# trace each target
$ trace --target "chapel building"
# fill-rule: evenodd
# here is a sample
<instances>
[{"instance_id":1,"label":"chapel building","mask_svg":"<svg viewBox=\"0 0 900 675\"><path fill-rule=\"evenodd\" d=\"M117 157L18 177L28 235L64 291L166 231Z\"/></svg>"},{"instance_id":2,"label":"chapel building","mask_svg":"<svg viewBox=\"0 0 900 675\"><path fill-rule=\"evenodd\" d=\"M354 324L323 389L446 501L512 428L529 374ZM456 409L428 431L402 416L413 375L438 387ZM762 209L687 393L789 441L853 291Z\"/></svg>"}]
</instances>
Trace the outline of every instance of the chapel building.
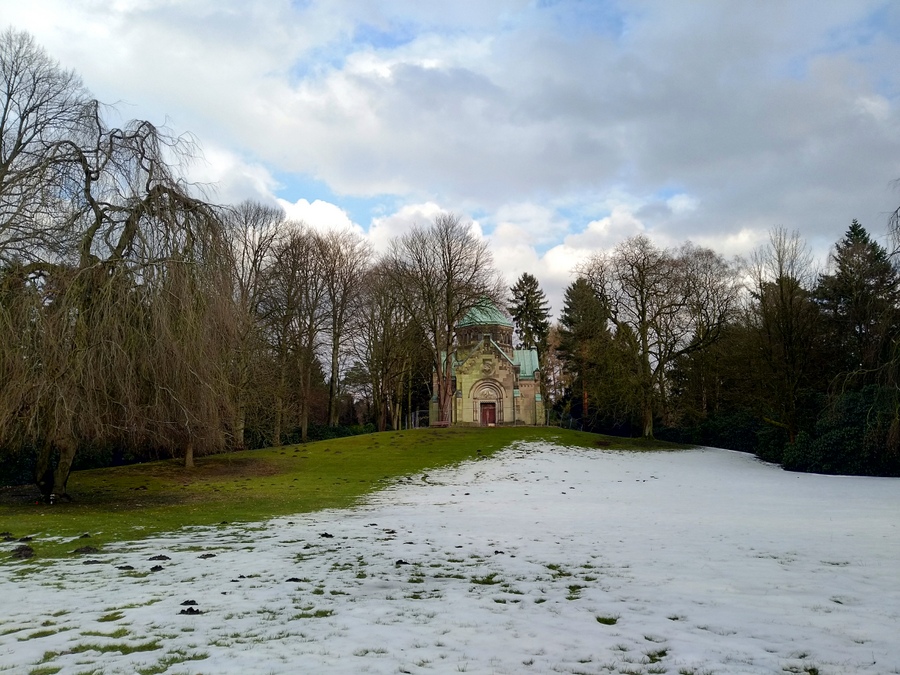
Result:
<instances>
[{"instance_id":1,"label":"chapel building","mask_svg":"<svg viewBox=\"0 0 900 675\"><path fill-rule=\"evenodd\" d=\"M545 425L545 414L540 381L541 376L537 349L513 349L513 323L492 304L485 304L471 310L456 326L456 348L452 360L452 376L454 396L451 403L450 424L456 426ZM439 424L439 409L436 395L431 401L430 418L432 425ZM435 380L433 390L438 391Z\"/></svg>"}]
</instances>

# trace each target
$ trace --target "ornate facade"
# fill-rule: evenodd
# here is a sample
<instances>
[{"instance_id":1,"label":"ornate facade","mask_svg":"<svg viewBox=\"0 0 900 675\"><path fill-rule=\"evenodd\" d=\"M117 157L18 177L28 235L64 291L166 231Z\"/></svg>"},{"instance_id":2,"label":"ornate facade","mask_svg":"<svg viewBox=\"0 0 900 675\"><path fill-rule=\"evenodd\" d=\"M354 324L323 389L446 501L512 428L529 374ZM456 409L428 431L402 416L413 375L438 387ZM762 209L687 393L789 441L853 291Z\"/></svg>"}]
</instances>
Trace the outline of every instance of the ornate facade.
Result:
<instances>
[{"instance_id":1,"label":"ornate facade","mask_svg":"<svg viewBox=\"0 0 900 675\"><path fill-rule=\"evenodd\" d=\"M456 327L457 345L453 358L453 395L450 424L463 426L526 425L544 425L545 416L540 383L541 373L536 349L513 349L513 324L495 306L487 305L473 309ZM430 418L435 425L439 418L437 400L435 396L431 402Z\"/></svg>"}]
</instances>

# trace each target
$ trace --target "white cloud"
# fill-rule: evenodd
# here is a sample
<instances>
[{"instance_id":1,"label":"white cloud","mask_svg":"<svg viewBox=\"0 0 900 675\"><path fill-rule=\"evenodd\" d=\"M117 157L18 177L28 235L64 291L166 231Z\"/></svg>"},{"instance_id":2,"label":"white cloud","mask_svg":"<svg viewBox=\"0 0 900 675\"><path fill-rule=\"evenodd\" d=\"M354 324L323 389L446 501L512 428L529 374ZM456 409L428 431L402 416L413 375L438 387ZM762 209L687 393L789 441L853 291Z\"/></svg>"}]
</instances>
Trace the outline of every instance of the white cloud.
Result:
<instances>
[{"instance_id":1,"label":"white cloud","mask_svg":"<svg viewBox=\"0 0 900 675\"><path fill-rule=\"evenodd\" d=\"M338 230L351 230L363 235L364 229L352 221L345 211L335 204L321 200L315 200L311 202L305 199L300 199L294 202L278 199L277 203L285 212L289 220L303 222L312 228L319 231Z\"/></svg>"},{"instance_id":2,"label":"white cloud","mask_svg":"<svg viewBox=\"0 0 900 675\"><path fill-rule=\"evenodd\" d=\"M766 244L769 238L769 228L744 228L736 232L729 232L717 237L709 236L696 238L693 243L713 250L727 257L745 255Z\"/></svg>"},{"instance_id":3,"label":"white cloud","mask_svg":"<svg viewBox=\"0 0 900 675\"><path fill-rule=\"evenodd\" d=\"M417 219L427 223L442 203L482 215L497 258L511 274L532 262L558 284L562 260L585 250L607 248L641 231L670 246L689 239L725 252L743 252L776 224L833 243L856 217L877 237L900 198L889 182L900 176L900 136L898 11L882 2L824 3L807 0L749 8L728 3L642 2L638 8L586 3L535 3L524 0L461 0L450 7L405 0L399 2L179 0L102 3L97 0L36 0L5 4L3 20L28 31L66 66L77 69L102 101L120 101L122 115L169 123L176 131L192 130L206 148L210 169L198 173L220 182L220 200L269 199L279 190L270 176L296 172L327 185L331 193L380 198L387 216L372 221L369 236L380 249ZM338 203L316 207L318 194L280 194L284 201L331 224L350 219Z\"/></svg>"},{"instance_id":4,"label":"white cloud","mask_svg":"<svg viewBox=\"0 0 900 675\"><path fill-rule=\"evenodd\" d=\"M584 248L576 247L563 243L548 250L542 257L536 271L532 273L539 279L542 288L545 292L550 303L553 315L558 318L563 305L565 289L576 279L578 267L587 260L593 251Z\"/></svg>"},{"instance_id":5,"label":"white cloud","mask_svg":"<svg viewBox=\"0 0 900 675\"><path fill-rule=\"evenodd\" d=\"M891 104L888 99L880 95L867 95L861 96L857 99L857 107L860 112L870 116L879 122L887 122L891 114Z\"/></svg>"},{"instance_id":6,"label":"white cloud","mask_svg":"<svg viewBox=\"0 0 900 675\"><path fill-rule=\"evenodd\" d=\"M693 212L698 208L699 200L692 196L684 193L680 193L668 199L666 203L674 215L679 216Z\"/></svg>"},{"instance_id":7,"label":"white cloud","mask_svg":"<svg viewBox=\"0 0 900 675\"><path fill-rule=\"evenodd\" d=\"M200 155L189 166L187 172L190 181L209 187L212 199L220 203L234 204L247 199L268 203L275 203L274 193L278 185L266 167L257 162L248 162L225 148L210 144L203 147Z\"/></svg>"},{"instance_id":8,"label":"white cloud","mask_svg":"<svg viewBox=\"0 0 900 675\"><path fill-rule=\"evenodd\" d=\"M432 222L434 217L445 211L437 204L433 202L428 202L421 204L407 205L391 215L374 218L368 230L369 240L374 250L379 253L387 251L390 247L391 240L405 233L415 226L425 226Z\"/></svg>"},{"instance_id":9,"label":"white cloud","mask_svg":"<svg viewBox=\"0 0 900 675\"><path fill-rule=\"evenodd\" d=\"M491 239L495 243L527 241L531 245L539 246L554 242L567 233L569 229L569 222L550 207L530 202L521 202L503 205L489 218L495 225Z\"/></svg>"},{"instance_id":10,"label":"white cloud","mask_svg":"<svg viewBox=\"0 0 900 675\"><path fill-rule=\"evenodd\" d=\"M642 222L632 211L630 207L623 205L616 205L610 215L601 219L592 221L580 232L567 236L564 241L566 246L571 249L592 252L611 248L623 240L644 232L645 228Z\"/></svg>"}]
</instances>

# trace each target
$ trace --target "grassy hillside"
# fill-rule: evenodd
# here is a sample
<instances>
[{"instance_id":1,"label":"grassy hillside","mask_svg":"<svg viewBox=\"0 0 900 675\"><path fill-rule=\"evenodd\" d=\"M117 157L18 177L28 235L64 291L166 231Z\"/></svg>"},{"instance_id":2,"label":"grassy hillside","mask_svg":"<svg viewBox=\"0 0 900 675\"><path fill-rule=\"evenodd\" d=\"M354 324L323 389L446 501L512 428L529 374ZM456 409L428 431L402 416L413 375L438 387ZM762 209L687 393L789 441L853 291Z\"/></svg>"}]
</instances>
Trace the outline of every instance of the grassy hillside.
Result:
<instances>
[{"instance_id":1,"label":"grassy hillside","mask_svg":"<svg viewBox=\"0 0 900 675\"><path fill-rule=\"evenodd\" d=\"M191 525L210 525L225 522L261 520L273 516L347 506L393 479L491 454L517 440L530 441L550 440L563 445L646 450L650 446L639 440L614 438L554 428L477 428L427 429L364 435L294 446L202 457L190 471L174 460L111 468L73 472L68 485L73 502L51 506L36 501L31 490L0 490L0 530L11 551L15 540L30 536L35 561L69 554L76 547L87 545L100 548L109 542L134 539ZM10 560L4 553L0 562Z\"/></svg>"}]
</instances>

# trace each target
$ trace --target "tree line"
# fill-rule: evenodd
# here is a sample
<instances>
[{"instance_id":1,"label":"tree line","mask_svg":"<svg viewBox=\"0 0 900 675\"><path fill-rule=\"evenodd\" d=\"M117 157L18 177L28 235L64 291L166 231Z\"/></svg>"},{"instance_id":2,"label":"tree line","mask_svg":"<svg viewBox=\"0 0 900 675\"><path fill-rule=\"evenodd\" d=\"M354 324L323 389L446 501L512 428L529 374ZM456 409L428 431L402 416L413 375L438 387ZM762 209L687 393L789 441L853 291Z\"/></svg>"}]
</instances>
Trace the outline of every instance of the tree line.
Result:
<instances>
[{"instance_id":1,"label":"tree line","mask_svg":"<svg viewBox=\"0 0 900 675\"><path fill-rule=\"evenodd\" d=\"M184 178L184 167L198 153L193 140L139 119L114 127L76 74L61 67L27 34L7 29L0 41L0 483L30 475L46 498L63 497L72 467L178 456L189 467L199 454L309 440L323 435L406 426L434 400L439 420L448 420L454 389L452 366L455 326L473 308L487 302L507 307L516 324L518 346L538 350L545 376L541 385L557 420L590 429L734 447L800 470L897 475L900 440L897 337L898 278L894 258L855 221L835 248L828 273L815 274L807 248L797 235L774 229L769 244L742 267L692 243L663 250L641 235L587 260L568 289L556 326L536 277L527 274L505 289L486 245L459 217L445 213L395 239L387 254L376 255L355 231L320 232L263 203L217 204Z\"/></svg>"},{"instance_id":2,"label":"tree line","mask_svg":"<svg viewBox=\"0 0 900 675\"><path fill-rule=\"evenodd\" d=\"M487 248L456 215L443 214L394 241L389 255L375 256L361 235L351 231L323 233L288 219L281 210L250 201L231 207L215 204L183 178L185 165L197 153L193 142L141 119L113 127L76 74L61 67L28 34L9 29L0 35L0 436L0 462L9 481L18 470L30 472L46 498L63 498L72 466L178 456L190 467L198 454L308 440L312 433L337 433L336 427L371 423L371 429L399 428L436 396L445 415L452 395L449 357L455 324L477 303L500 300L502 288ZM437 372L437 391L431 392L431 372Z\"/></svg>"},{"instance_id":3,"label":"tree line","mask_svg":"<svg viewBox=\"0 0 900 675\"><path fill-rule=\"evenodd\" d=\"M589 429L717 446L750 452L792 470L870 475L900 475L900 281L896 259L855 220L833 248L826 271L817 273L809 248L799 235L778 227L770 232L769 242L746 261L728 261L712 251L687 244L677 249L659 248L643 235L629 238L610 251L596 254L578 269L578 277L567 289L558 324L544 331L544 362L558 417ZM894 213L890 228L896 232L899 213Z\"/></svg>"}]
</instances>

